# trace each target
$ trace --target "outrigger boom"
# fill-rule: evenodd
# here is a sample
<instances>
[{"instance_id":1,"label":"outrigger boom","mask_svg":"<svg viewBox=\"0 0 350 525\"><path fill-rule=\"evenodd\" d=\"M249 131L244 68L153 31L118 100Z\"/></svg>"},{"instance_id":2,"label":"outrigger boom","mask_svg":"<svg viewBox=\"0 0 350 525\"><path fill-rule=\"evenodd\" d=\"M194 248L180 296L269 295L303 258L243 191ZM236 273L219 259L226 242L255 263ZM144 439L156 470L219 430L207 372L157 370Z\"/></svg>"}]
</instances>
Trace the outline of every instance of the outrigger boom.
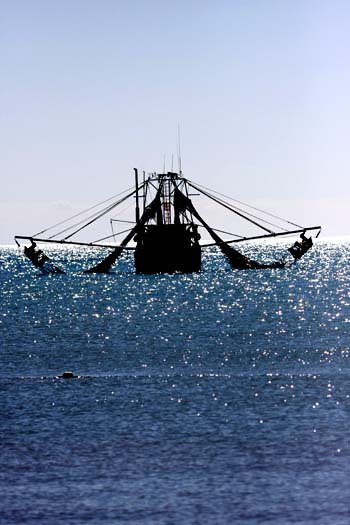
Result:
<instances>
[{"instance_id":1,"label":"outrigger boom","mask_svg":"<svg viewBox=\"0 0 350 525\"><path fill-rule=\"evenodd\" d=\"M129 189L33 235L16 235L15 240L18 245L20 240L29 240L32 245L24 247L24 252L34 265L45 273L64 273L61 269L52 264L48 256L38 249L36 243L51 243L61 245L72 245L113 250L101 261L88 269L83 273L108 273L124 250L134 251L135 268L138 273L152 273L195 272L201 270L202 249L215 245L219 247L233 269L252 269L283 268L300 259L313 245L312 237L306 237L306 232L318 231L316 238L320 235L321 226L313 226L305 227L234 199L212 191L183 177L181 173L170 172L161 174L152 173L139 184L138 179L138 171L135 167L135 189ZM209 226L199 213L190 198L189 188L195 189L201 195L210 199L214 202L265 233L245 236L223 231ZM292 258L292 262L282 259L269 263L255 261L234 249L231 245L243 242L295 235L300 234L301 240L295 242L288 250ZM99 219L116 212L117 208L129 198L135 198L135 221L123 220L119 222L130 223L130 229L115 233L113 227L114 218L109 218L113 234L91 242L85 242L77 237L82 231L96 223ZM200 244L199 228L204 228L214 241L206 244ZM127 234L119 244L115 244L115 235ZM100 242L110 238L114 238L114 244L101 244ZM219 233L236 238L225 240L220 237ZM42 235L50 231L48 238ZM130 241L134 241L134 246L129 245Z\"/></svg>"},{"instance_id":2,"label":"outrigger boom","mask_svg":"<svg viewBox=\"0 0 350 525\"><path fill-rule=\"evenodd\" d=\"M304 233L310 231L318 230L318 235L317 233L316 238L318 237L322 229L322 226L315 226L311 227L307 227L300 229L287 231L287 232L272 233L263 235L248 237L244 237L237 239L226 240L225 243L230 244L250 241L255 240L260 240L270 238L281 237L283 236L294 235L298 233ZM209 243L201 246L204 247L209 247L214 246L217 244L215 243Z\"/></svg>"},{"instance_id":3,"label":"outrigger boom","mask_svg":"<svg viewBox=\"0 0 350 525\"><path fill-rule=\"evenodd\" d=\"M14 240L28 240L37 242L42 243L48 243L66 245L72 245L89 247L100 248L113 248L114 246L110 244L109 245L105 245L93 243L80 242L76 241L55 240L28 236L15 235ZM122 249L129 250L133 250L136 248L127 246Z\"/></svg>"}]
</instances>

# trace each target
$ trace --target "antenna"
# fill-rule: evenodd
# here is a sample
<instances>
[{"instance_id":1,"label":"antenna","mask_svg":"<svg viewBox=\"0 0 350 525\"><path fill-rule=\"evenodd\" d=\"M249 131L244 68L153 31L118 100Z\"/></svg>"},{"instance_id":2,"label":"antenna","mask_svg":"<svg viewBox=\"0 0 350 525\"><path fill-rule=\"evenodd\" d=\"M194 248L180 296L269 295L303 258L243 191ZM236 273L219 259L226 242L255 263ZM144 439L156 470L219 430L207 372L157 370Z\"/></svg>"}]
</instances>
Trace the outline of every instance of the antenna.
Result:
<instances>
[{"instance_id":1,"label":"antenna","mask_svg":"<svg viewBox=\"0 0 350 525\"><path fill-rule=\"evenodd\" d=\"M180 124L178 124L178 161L179 171L179 175L182 175L181 160L181 145L180 128Z\"/></svg>"}]
</instances>

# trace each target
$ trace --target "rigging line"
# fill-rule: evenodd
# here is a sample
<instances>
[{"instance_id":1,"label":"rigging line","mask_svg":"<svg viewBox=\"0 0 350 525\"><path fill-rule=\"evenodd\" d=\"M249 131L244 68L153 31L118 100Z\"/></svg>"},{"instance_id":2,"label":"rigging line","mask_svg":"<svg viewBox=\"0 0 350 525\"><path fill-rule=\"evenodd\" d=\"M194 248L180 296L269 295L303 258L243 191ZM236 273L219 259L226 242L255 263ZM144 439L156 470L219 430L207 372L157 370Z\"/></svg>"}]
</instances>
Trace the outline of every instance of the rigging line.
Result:
<instances>
[{"instance_id":1,"label":"rigging line","mask_svg":"<svg viewBox=\"0 0 350 525\"><path fill-rule=\"evenodd\" d=\"M96 243L112 238L112 237L114 238L119 235L123 234L132 230L132 228L128 228L128 229L115 233L114 234L114 231L112 235L109 235L103 238L102 238L99 239L91 242Z\"/></svg>"},{"instance_id":2,"label":"rigging line","mask_svg":"<svg viewBox=\"0 0 350 525\"><path fill-rule=\"evenodd\" d=\"M231 232L224 231L219 229L212 228L213 231L225 234L236 237L242 239L244 239L244 237L240 235L236 234L234 234ZM204 226L202 225L197 225L201 228L204 228Z\"/></svg>"},{"instance_id":3,"label":"rigging line","mask_svg":"<svg viewBox=\"0 0 350 525\"><path fill-rule=\"evenodd\" d=\"M128 210L133 206L134 206L133 202L130 202L132 203L126 205L126 206L121 209L114 215L113 216L112 218L117 217L117 216L122 214Z\"/></svg>"},{"instance_id":4,"label":"rigging line","mask_svg":"<svg viewBox=\"0 0 350 525\"><path fill-rule=\"evenodd\" d=\"M277 228L286 232L289 231L288 229L274 222L269 221L248 211L233 205L234 204L230 204L222 199L219 199L217 196L218 201L219 201L223 204L227 204L228 206L232 206L232 210L237 210L239 211L247 216L252 217L257 220L275 228ZM297 227L302 228L302 225ZM295 225L292 222L293 226Z\"/></svg>"},{"instance_id":5,"label":"rigging line","mask_svg":"<svg viewBox=\"0 0 350 525\"><path fill-rule=\"evenodd\" d=\"M102 215L106 213L114 207L118 203L113 203L113 205L110 205L102 210L103 211L100 210L96 212L88 217L86 217L78 222L73 224L62 230L57 233L53 234L49 239L52 239L64 233L68 232L74 228L80 225L85 223L91 219L98 217L99 214L103 214Z\"/></svg>"},{"instance_id":6,"label":"rigging line","mask_svg":"<svg viewBox=\"0 0 350 525\"><path fill-rule=\"evenodd\" d=\"M273 235L272 231L251 219L247 217L243 214L234 209L230 206L227 204L222 202L213 196L209 194L197 187L192 183L188 181L187 181L189 185L198 191L199 191L205 195L209 198L238 215L249 222L250 222L258 227L263 230Z\"/></svg>"},{"instance_id":7,"label":"rigging line","mask_svg":"<svg viewBox=\"0 0 350 525\"><path fill-rule=\"evenodd\" d=\"M35 234L35 236L42 234L71 220L100 206L121 195L131 190L133 188L131 187L111 197L92 206L80 212L49 227Z\"/></svg>"},{"instance_id":8,"label":"rigging line","mask_svg":"<svg viewBox=\"0 0 350 525\"><path fill-rule=\"evenodd\" d=\"M176 189L177 189L180 191L184 191L187 198L189 198L189 193L187 185L187 180L183 177L181 175L180 180L177 185L175 184ZM193 222L193 215L191 211L186 209L184 215L187 221L190 220L190 222ZM190 219L188 219L187 213L188 211ZM175 188L174 191L175 193ZM180 189L181 186L181 190Z\"/></svg>"},{"instance_id":9,"label":"rigging line","mask_svg":"<svg viewBox=\"0 0 350 525\"><path fill-rule=\"evenodd\" d=\"M67 227L59 232L53 234L50 238L50 240L72 229L81 224L83 224L91 219L94 219L85 225L87 226L107 213L111 210L118 205L123 202L131 196L132 196L135 191L135 188L134 190L122 198L118 201L100 210L89 216L84 218L76 223ZM75 234L73 233L67 238ZM82 229L86 226L83 227Z\"/></svg>"},{"instance_id":10,"label":"rigging line","mask_svg":"<svg viewBox=\"0 0 350 525\"><path fill-rule=\"evenodd\" d=\"M227 204L226 205L231 207L232 211L237 210L244 214L246 215L244 216L249 216L254 218L264 223L279 229L287 232L288 230L285 228L277 224L271 222L267 220L253 214L247 211L242 209L237 206L231 205L227 202L222 199L217 198L217 202L221 201L219 202L223 205ZM296 225L300 228L301 226Z\"/></svg>"},{"instance_id":11,"label":"rigging line","mask_svg":"<svg viewBox=\"0 0 350 525\"><path fill-rule=\"evenodd\" d=\"M158 187L152 183L152 180L149 180L149 185L153 187L156 192L158 191ZM154 178L156 179L153 179L153 181L157 181L159 179Z\"/></svg>"},{"instance_id":12,"label":"rigging line","mask_svg":"<svg viewBox=\"0 0 350 525\"><path fill-rule=\"evenodd\" d=\"M104 215L123 202L135 193L135 189L127 195L120 199L116 202L103 209L102 211L100 210L90 216L83 219L72 225L71 225L57 233L54 234L49 238L52 239L82 224L87 223L83 227L78 230L67 237L66 238L70 237L85 227L97 220ZM89 220L90 222L85 222Z\"/></svg>"},{"instance_id":13,"label":"rigging line","mask_svg":"<svg viewBox=\"0 0 350 525\"><path fill-rule=\"evenodd\" d=\"M303 228L304 227L293 222L283 218L261 209L248 204L244 202L221 193L206 187L200 184L197 185L213 193L221 196L250 208L270 216L283 222L290 224L299 228Z\"/></svg>"},{"instance_id":14,"label":"rigging line","mask_svg":"<svg viewBox=\"0 0 350 525\"><path fill-rule=\"evenodd\" d=\"M255 218L264 223L274 227L280 229L284 231L288 231L286 228L262 218L251 213L238 207L239 206L234 206L232 205L233 208L240 211L245 214L251 217ZM221 200L221 202L225 202L226 201Z\"/></svg>"},{"instance_id":15,"label":"rigging line","mask_svg":"<svg viewBox=\"0 0 350 525\"><path fill-rule=\"evenodd\" d=\"M92 218L89 222L85 224L69 235L64 238L64 240L66 240L70 238L74 235L94 222L110 211L130 197L136 192L135 188L134 190L112 205L106 209L101 212L100 214L95 217Z\"/></svg>"},{"instance_id":16,"label":"rigging line","mask_svg":"<svg viewBox=\"0 0 350 525\"><path fill-rule=\"evenodd\" d=\"M300 228L304 227L293 222L266 211L256 207L248 204L244 202L221 193L206 187L200 184L198 184L198 186L212 192L216 194L224 197L234 202L238 202L238 203L267 215L279 220Z\"/></svg>"},{"instance_id":17,"label":"rigging line","mask_svg":"<svg viewBox=\"0 0 350 525\"><path fill-rule=\"evenodd\" d=\"M111 218L110 221L113 222L119 222L124 223L131 224L135 225L135 221L124 220Z\"/></svg>"},{"instance_id":18,"label":"rigging line","mask_svg":"<svg viewBox=\"0 0 350 525\"><path fill-rule=\"evenodd\" d=\"M279 229L287 232L288 231L286 228L279 225L271 222L267 220L255 215L247 211L242 209L237 206L232 205L232 208L240 211L246 215L254 218L264 223ZM220 200L222 203L229 204L227 203L221 199L217 199Z\"/></svg>"},{"instance_id":19,"label":"rigging line","mask_svg":"<svg viewBox=\"0 0 350 525\"><path fill-rule=\"evenodd\" d=\"M116 242L114 229L112 220L111 218L110 223L111 227L112 235L114 242Z\"/></svg>"},{"instance_id":20,"label":"rigging line","mask_svg":"<svg viewBox=\"0 0 350 525\"><path fill-rule=\"evenodd\" d=\"M231 205L223 200L218 198L217 202L220 202L222 205L227 204L227 205L232 207L232 211L237 210L239 211L246 216L252 217L264 223L284 231L286 232L289 231L285 228L277 224L271 222L267 220L253 214L247 211L242 209L237 206Z\"/></svg>"}]
</instances>

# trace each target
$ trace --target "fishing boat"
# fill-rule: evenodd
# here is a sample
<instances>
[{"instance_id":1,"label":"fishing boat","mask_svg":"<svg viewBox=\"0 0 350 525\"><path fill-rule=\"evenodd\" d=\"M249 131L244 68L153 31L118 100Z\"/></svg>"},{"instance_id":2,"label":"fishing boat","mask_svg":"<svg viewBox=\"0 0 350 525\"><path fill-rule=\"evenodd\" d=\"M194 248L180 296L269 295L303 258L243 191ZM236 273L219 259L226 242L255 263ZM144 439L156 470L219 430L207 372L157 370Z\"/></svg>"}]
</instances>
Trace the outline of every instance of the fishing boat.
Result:
<instances>
[{"instance_id":1,"label":"fishing boat","mask_svg":"<svg viewBox=\"0 0 350 525\"><path fill-rule=\"evenodd\" d=\"M96 249L109 249L107 255L88 268L83 269L84 273L109 273L124 252L132 250L134 254L134 264L136 272L141 274L164 273L188 273L201 271L202 265L202 256L205 249L217 245L233 270L255 270L284 268L301 259L313 245L312 233L320 234L321 226L302 226L243 202L220 194L188 179L181 172L151 173L147 175L144 171L141 182L138 169L134 168L135 185L127 190L32 235L15 235L15 241L19 247L25 240L24 253L36 268L45 274L54 274L65 273L63 269L57 266L38 246L46 243L64 245L86 246ZM248 236L211 227L198 211L192 200L191 196L200 196L211 201L231 214L255 228L256 232ZM265 239L274 239L296 235L301 237L288 248L286 254L273 261L257 261L237 248L238 244ZM82 240L78 237L98 222L109 217L112 233L92 241ZM115 218L118 210L130 199L134 199L134 219L127 221ZM125 237L117 243L114 227L115 222L128 223L128 228L117 233ZM206 231L210 238L211 242L201 243L201 231Z\"/></svg>"}]
</instances>

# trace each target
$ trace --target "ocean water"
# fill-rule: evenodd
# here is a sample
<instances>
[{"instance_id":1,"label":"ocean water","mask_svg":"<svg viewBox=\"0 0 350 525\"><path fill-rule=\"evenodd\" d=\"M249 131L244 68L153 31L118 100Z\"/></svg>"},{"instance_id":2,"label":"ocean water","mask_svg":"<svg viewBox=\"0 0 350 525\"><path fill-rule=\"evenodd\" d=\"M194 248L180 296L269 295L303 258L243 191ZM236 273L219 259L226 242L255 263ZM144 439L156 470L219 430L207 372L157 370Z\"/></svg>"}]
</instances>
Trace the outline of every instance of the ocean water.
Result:
<instances>
[{"instance_id":1,"label":"ocean water","mask_svg":"<svg viewBox=\"0 0 350 525\"><path fill-rule=\"evenodd\" d=\"M78 268L89 267L94 255L89 250L51 250L52 258L71 273L43 278L15 248L0 248L0 355L0 524L56 525L163 524L193 524L350 525L350 476L350 243L321 241L298 264L286 270L231 271L215 249L204 255L203 272L191 275L135 275L130 255L120 261L111 275L82 275ZM248 248L258 260L275 256L283 245L254 244ZM68 369L80 377L66 380L56 377Z\"/></svg>"}]
</instances>

